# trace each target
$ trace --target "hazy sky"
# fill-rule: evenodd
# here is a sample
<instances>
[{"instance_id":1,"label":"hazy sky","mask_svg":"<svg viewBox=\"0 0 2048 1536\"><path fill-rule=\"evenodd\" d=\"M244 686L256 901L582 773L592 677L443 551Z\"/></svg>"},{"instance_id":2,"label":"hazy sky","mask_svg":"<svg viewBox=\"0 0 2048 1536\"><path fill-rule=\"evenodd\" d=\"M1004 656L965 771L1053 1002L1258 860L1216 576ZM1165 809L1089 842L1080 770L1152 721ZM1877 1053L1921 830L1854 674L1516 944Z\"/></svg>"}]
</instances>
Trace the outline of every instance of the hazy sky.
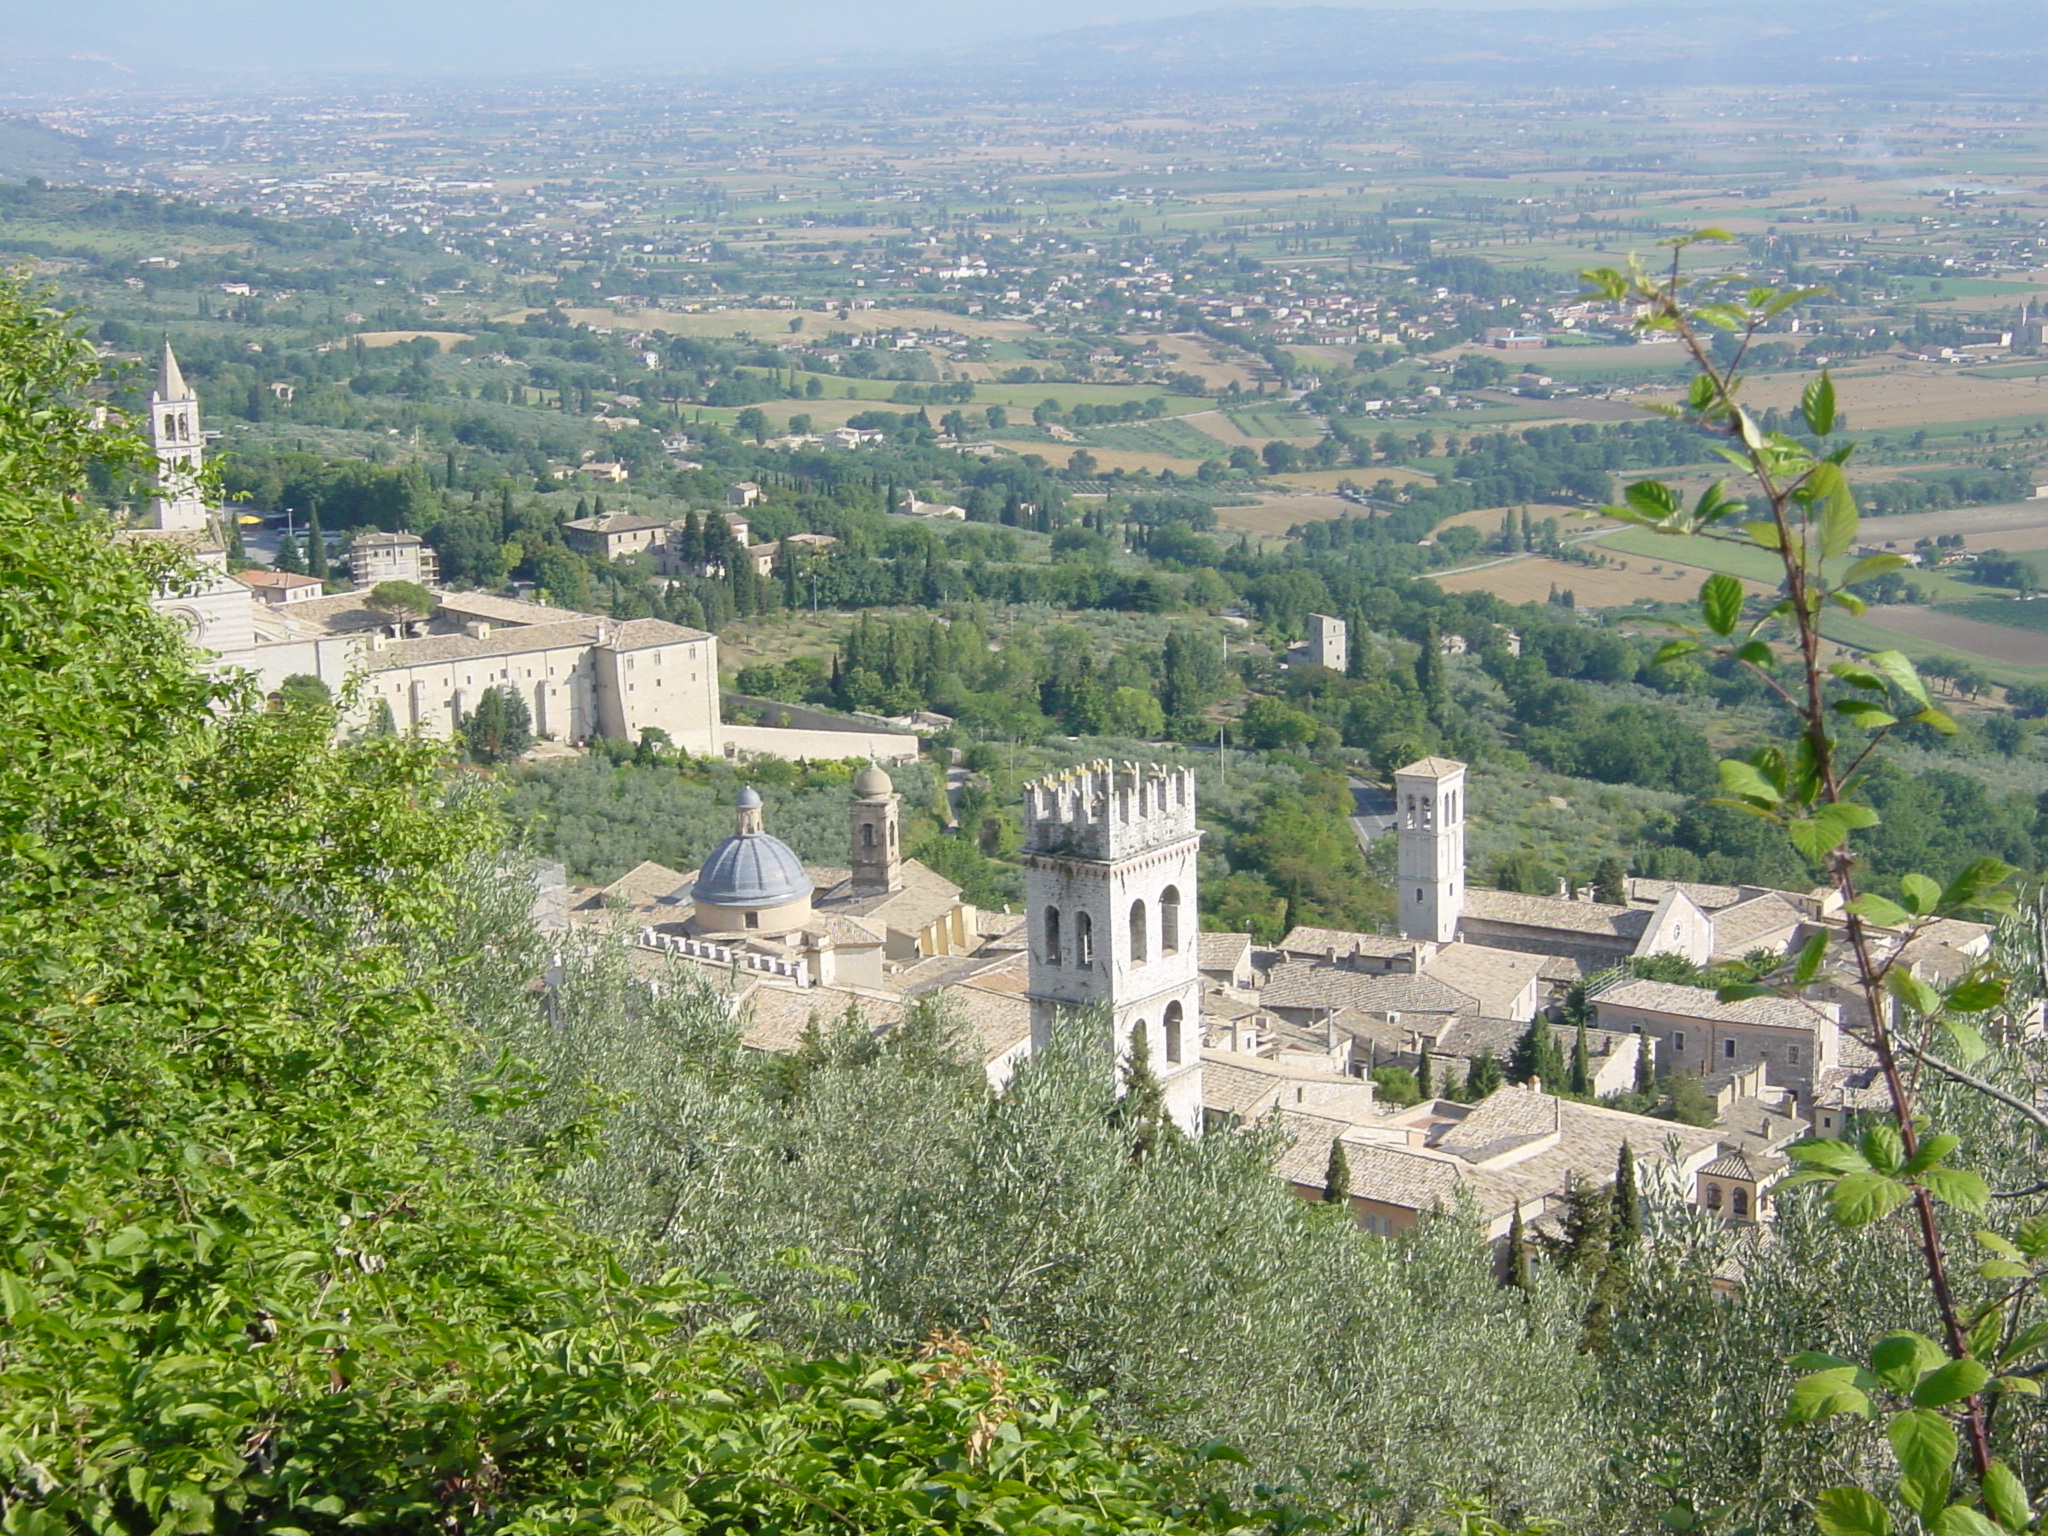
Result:
<instances>
[{"instance_id":1,"label":"hazy sky","mask_svg":"<svg viewBox=\"0 0 2048 1536\"><path fill-rule=\"evenodd\" d=\"M93 55L146 73L152 65L297 70L343 68L541 68L565 64L665 66L811 59L824 55L989 41L1105 22L1142 20L1221 8L1233 0L1028 0L997 5L981 0L517 0L136 0L0 0L0 56ZM1324 0L1351 7L1400 8L1418 0ZM1532 0L1456 0L1460 9L1530 4ZM1581 8L1602 0L1535 0L1541 5Z\"/></svg>"}]
</instances>

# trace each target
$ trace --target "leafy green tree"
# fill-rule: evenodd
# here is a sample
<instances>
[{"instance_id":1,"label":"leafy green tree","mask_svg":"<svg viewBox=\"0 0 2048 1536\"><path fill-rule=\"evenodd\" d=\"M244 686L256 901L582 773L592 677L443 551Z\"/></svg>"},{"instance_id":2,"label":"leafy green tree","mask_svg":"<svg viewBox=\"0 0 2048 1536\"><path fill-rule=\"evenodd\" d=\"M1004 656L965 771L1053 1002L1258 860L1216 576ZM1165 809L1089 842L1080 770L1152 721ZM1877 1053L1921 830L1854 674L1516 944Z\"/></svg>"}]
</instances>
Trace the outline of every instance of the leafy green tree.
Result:
<instances>
[{"instance_id":1,"label":"leafy green tree","mask_svg":"<svg viewBox=\"0 0 2048 1536\"><path fill-rule=\"evenodd\" d=\"M1176 1132L1165 1102L1163 1089L1151 1064L1149 1041L1142 1024L1132 1029L1122 1067L1123 1093L1116 1106L1115 1118L1130 1138L1132 1161L1141 1163Z\"/></svg>"},{"instance_id":2,"label":"leafy green tree","mask_svg":"<svg viewBox=\"0 0 2048 1536\"><path fill-rule=\"evenodd\" d=\"M534 739L530 712L518 689L500 684L485 690L475 709L462 717L458 725L465 747L472 758L482 763L504 763L519 757L532 747Z\"/></svg>"},{"instance_id":3,"label":"leafy green tree","mask_svg":"<svg viewBox=\"0 0 2048 1536\"><path fill-rule=\"evenodd\" d=\"M1488 1097L1501 1088L1505 1080L1501 1065L1495 1057L1491 1046L1487 1046L1471 1061L1465 1082L1464 1097L1469 1102L1478 1102Z\"/></svg>"},{"instance_id":4,"label":"leafy green tree","mask_svg":"<svg viewBox=\"0 0 2048 1536\"><path fill-rule=\"evenodd\" d=\"M333 704L332 692L321 679L307 674L294 674L283 679L277 692L282 707L331 711Z\"/></svg>"},{"instance_id":5,"label":"leafy green tree","mask_svg":"<svg viewBox=\"0 0 2048 1536\"><path fill-rule=\"evenodd\" d=\"M1348 1207L1351 1196L1351 1176L1347 1157L1341 1138L1332 1136L1323 1184L1322 1202L1326 1204Z\"/></svg>"},{"instance_id":6,"label":"leafy green tree","mask_svg":"<svg viewBox=\"0 0 2048 1536\"><path fill-rule=\"evenodd\" d=\"M586 1102L563 1115L554 1138L505 1136L505 1118L535 1098L536 1084L492 1055L478 1061L470 1024L437 999L534 1010L535 948L502 922L466 929L457 887L483 885L514 914L532 900L506 872L486 803L449 790L435 745L382 736L338 743L314 710L266 710L247 683L209 674L150 603L172 554L116 544L77 496L90 458L135 454L134 443L94 431L85 402L98 360L56 315L0 289L0 456L13 466L0 500L0 1049L1 1510L19 1531L455 1530L574 1534L621 1524L661 1530L901 1532L956 1521L987 1530L1188 1533L1235 1523L1040 1375L954 1333L911 1353L815 1360L759 1337L735 1298L691 1279L633 1279L616 1247L570 1222L560 1182L596 1129Z\"/></svg>"},{"instance_id":7,"label":"leafy green tree","mask_svg":"<svg viewBox=\"0 0 2048 1536\"><path fill-rule=\"evenodd\" d=\"M1582 1013L1576 1025L1574 1041L1566 1083L1569 1093L1583 1098L1592 1094L1594 1084L1594 1076L1590 1062L1587 1022Z\"/></svg>"},{"instance_id":8,"label":"leafy green tree","mask_svg":"<svg viewBox=\"0 0 2048 1536\"><path fill-rule=\"evenodd\" d=\"M1700 655L1750 670L1790 713L1794 736L1718 764L1723 802L1770 830L1804 867L1818 870L1842 905L1845 944L1819 932L1773 976L1722 985L1726 1000L1780 991L1799 997L1823 978L1857 999L1888 1110L1857 1139L1809 1139L1788 1148L1800 1171L1786 1184L1820 1188L1831 1220L1850 1231L1891 1223L1919 1258L1923 1284L1913 1319L1932 1317L1934 1337L1902 1327L1850 1355L1804 1354L1787 1415L1795 1422L1882 1418L1890 1460L1846 1462L1848 1482L1805 1493L1828 1536L1885 1536L1902 1522L1938 1532L2018 1532L2034 1524L2034 1498L1994 1437L1994 1410L2021 1373L2034 1393L2032 1357L2048 1346L2048 1327L2025 1327L2048 1242L2038 1218L1987 1229L1992 1186L1981 1172L1952 1161L1965 1142L1927 1113L1944 1099L1927 1081L1972 1092L1976 1114L1997 1105L2037 1132L2048 1127L2032 1085L2019 1095L1992 1080L2007 1069L1975 1019L2004 1009L2014 980L1997 962L1939 982L1915 974L1907 940L1962 913L2016 914L2011 864L1981 854L1940 881L1915 869L1898 876L1895 900L1865 887L1858 854L1897 824L1872 792L1883 776L1869 767L1892 733L1908 723L1937 735L1957 732L1909 658L1891 649L1828 661L1820 624L1829 609L1864 610L1852 587L1900 570L1904 557L1881 553L1853 560L1861 519L1845 467L1855 446L1833 442L1842 424L1833 377L1823 372L1804 388L1797 417L1804 437L1765 431L1741 397L1743 361L1763 327L1811 294L1686 271L1688 249L1729 238L1711 229L1672 241L1669 272L1653 274L1639 263L1585 274L1602 297L1639 304L1639 327L1675 338L1698 372L1675 414L1718 440L1749 481L1743 496L1716 484L1690 506L1658 480L1629 485L1620 519L1659 531L1763 547L1775 555L1782 580L1756 607L1733 576L1710 576L1701 589L1697 624L1664 647L1663 658ZM1961 1284L1952 1246L1965 1229L1988 1258L1978 1277L1997 1288L1975 1296Z\"/></svg>"},{"instance_id":9,"label":"leafy green tree","mask_svg":"<svg viewBox=\"0 0 2048 1536\"><path fill-rule=\"evenodd\" d=\"M387 580L376 585L364 599L366 606L393 619L417 620L431 617L437 606L434 596L426 587L409 581Z\"/></svg>"},{"instance_id":10,"label":"leafy green tree","mask_svg":"<svg viewBox=\"0 0 2048 1536\"><path fill-rule=\"evenodd\" d=\"M1601 859L1595 869L1591 884L1595 901L1614 905L1628 905L1628 879L1626 867L1619 858L1610 855Z\"/></svg>"}]
</instances>

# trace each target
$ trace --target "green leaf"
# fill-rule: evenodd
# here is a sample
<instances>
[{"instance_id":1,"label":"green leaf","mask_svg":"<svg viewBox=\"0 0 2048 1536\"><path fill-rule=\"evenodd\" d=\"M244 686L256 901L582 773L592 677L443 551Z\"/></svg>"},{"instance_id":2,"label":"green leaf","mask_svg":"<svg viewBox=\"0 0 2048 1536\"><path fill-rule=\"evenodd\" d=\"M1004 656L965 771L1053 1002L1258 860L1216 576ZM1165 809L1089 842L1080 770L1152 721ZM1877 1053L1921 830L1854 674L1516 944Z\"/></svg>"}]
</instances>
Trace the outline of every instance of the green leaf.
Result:
<instances>
[{"instance_id":1,"label":"green leaf","mask_svg":"<svg viewBox=\"0 0 2048 1536\"><path fill-rule=\"evenodd\" d=\"M1910 1392L1925 1374L1939 1367L1947 1358L1938 1345L1924 1336L1910 1331L1900 1330L1887 1335L1874 1346L1871 1358L1872 1370L1887 1387L1903 1395Z\"/></svg>"},{"instance_id":2,"label":"green leaf","mask_svg":"<svg viewBox=\"0 0 2048 1536\"><path fill-rule=\"evenodd\" d=\"M1707 579L1701 589L1700 602L1704 620L1714 633L1725 637L1731 634L1740 618L1745 593L1739 580L1724 573L1716 573Z\"/></svg>"},{"instance_id":3,"label":"green leaf","mask_svg":"<svg viewBox=\"0 0 2048 1536\"><path fill-rule=\"evenodd\" d=\"M1981 1214L1988 1204L1990 1196L1989 1186L1981 1175L1966 1169L1933 1168L1917 1176L1917 1182L1941 1203L1971 1214Z\"/></svg>"},{"instance_id":4,"label":"green leaf","mask_svg":"<svg viewBox=\"0 0 2048 1536\"><path fill-rule=\"evenodd\" d=\"M1824 370L1802 393L1801 409L1808 431L1817 437L1825 437L1833 433L1836 417L1836 399L1835 390L1830 374Z\"/></svg>"},{"instance_id":5,"label":"green leaf","mask_svg":"<svg viewBox=\"0 0 2048 1536\"><path fill-rule=\"evenodd\" d=\"M1913 1156L1907 1160L1900 1171L1909 1176L1923 1172L1940 1164L1960 1145L1960 1138L1952 1134L1943 1133L1929 1136L1922 1140Z\"/></svg>"},{"instance_id":6,"label":"green leaf","mask_svg":"<svg viewBox=\"0 0 2048 1536\"><path fill-rule=\"evenodd\" d=\"M1897 724L1897 717L1887 711L1881 706L1871 701L1858 699L1844 699L1834 702L1833 710L1861 729L1872 731L1880 730Z\"/></svg>"},{"instance_id":7,"label":"green leaf","mask_svg":"<svg viewBox=\"0 0 2048 1536\"><path fill-rule=\"evenodd\" d=\"M1679 659L1698 653L1703 648L1696 642L1689 639L1674 639L1666 642L1658 651L1652 662L1652 666L1662 666Z\"/></svg>"},{"instance_id":8,"label":"green leaf","mask_svg":"<svg viewBox=\"0 0 2048 1536\"><path fill-rule=\"evenodd\" d=\"M1925 686L1912 663L1903 653L1895 650L1871 652L1865 658L1871 668L1882 675L1896 688L1907 697L1924 708L1930 703Z\"/></svg>"},{"instance_id":9,"label":"green leaf","mask_svg":"<svg viewBox=\"0 0 2048 1536\"><path fill-rule=\"evenodd\" d=\"M1655 522L1667 522L1680 512L1682 504L1676 492L1662 482L1653 480L1630 483L1624 490L1625 501L1641 518Z\"/></svg>"},{"instance_id":10,"label":"green leaf","mask_svg":"<svg viewBox=\"0 0 2048 1536\"><path fill-rule=\"evenodd\" d=\"M2015 1246L2030 1257L2041 1257L2048 1254L2048 1215L2038 1215L2025 1218L2019 1222L2012 1235ZM2044 1332L2044 1342L2048 1342L2048 1332ZM2048 1324L2043 1324L2044 1330L2048 1330Z\"/></svg>"},{"instance_id":11,"label":"green leaf","mask_svg":"<svg viewBox=\"0 0 2048 1536\"><path fill-rule=\"evenodd\" d=\"M1820 930L1811 935L1802 947L1795 965L1793 980L1796 985L1803 986L1810 984L1818 977L1833 935L1828 930Z\"/></svg>"},{"instance_id":12,"label":"green leaf","mask_svg":"<svg viewBox=\"0 0 2048 1536\"><path fill-rule=\"evenodd\" d=\"M1872 808L1852 802L1842 801L1820 807L1810 816L1787 824L1787 835L1808 859L1817 862L1844 843L1852 831L1879 824L1880 818Z\"/></svg>"},{"instance_id":13,"label":"green leaf","mask_svg":"<svg viewBox=\"0 0 2048 1536\"><path fill-rule=\"evenodd\" d=\"M1891 1522L1889 1514L1877 1498L1863 1488L1843 1487L1824 1491L1816 1497L1814 1513L1816 1522L1824 1536L1890 1536Z\"/></svg>"},{"instance_id":14,"label":"green leaf","mask_svg":"<svg viewBox=\"0 0 2048 1536\"><path fill-rule=\"evenodd\" d=\"M1812 472L1809 482L1821 503L1820 530L1820 551L1823 559L1834 559L1848 552L1854 545L1860 521L1858 511L1846 477L1837 465L1823 463Z\"/></svg>"},{"instance_id":15,"label":"green leaf","mask_svg":"<svg viewBox=\"0 0 2048 1536\"><path fill-rule=\"evenodd\" d=\"M1990 1053L1990 1046L1980 1031L1959 1019L1944 1014L1939 1020L1940 1026L1950 1043L1952 1051L1959 1057L1961 1065L1968 1066L1980 1061Z\"/></svg>"},{"instance_id":16,"label":"green leaf","mask_svg":"<svg viewBox=\"0 0 2048 1536\"><path fill-rule=\"evenodd\" d=\"M1903 1139L1894 1126L1880 1123L1863 1132L1859 1144L1863 1155L1872 1168L1887 1174L1897 1174L1903 1170L1905 1162Z\"/></svg>"},{"instance_id":17,"label":"green leaf","mask_svg":"<svg viewBox=\"0 0 2048 1536\"><path fill-rule=\"evenodd\" d=\"M1872 894L1863 894L1849 904L1850 910L1871 923L1881 927L1900 927L1910 923L1910 915L1904 908L1888 899Z\"/></svg>"},{"instance_id":18,"label":"green leaf","mask_svg":"<svg viewBox=\"0 0 2048 1536\"><path fill-rule=\"evenodd\" d=\"M1942 1511L1931 1524L1936 1536L1999 1536L1999 1528L1974 1509L1957 1503Z\"/></svg>"},{"instance_id":19,"label":"green leaf","mask_svg":"<svg viewBox=\"0 0 2048 1536\"><path fill-rule=\"evenodd\" d=\"M1933 1410L1921 1408L1895 1414L1886 1426L1886 1435L1898 1460L1902 1476L1912 1487L1907 1497L1924 1519L1931 1521L1948 1500L1959 1449L1957 1434L1946 1418Z\"/></svg>"},{"instance_id":20,"label":"green leaf","mask_svg":"<svg viewBox=\"0 0 2048 1536\"><path fill-rule=\"evenodd\" d=\"M2009 988L2008 978L1989 972L1968 977L1949 990L1948 1007L1967 1013L1983 1012L1997 1008L2005 1001Z\"/></svg>"},{"instance_id":21,"label":"green leaf","mask_svg":"<svg viewBox=\"0 0 2048 1536\"><path fill-rule=\"evenodd\" d=\"M2019 1479L2003 1461L1993 1460L1982 1480L1982 1490L1985 1502L1995 1519L2008 1531L2021 1531L2032 1521L2032 1513L2026 1489Z\"/></svg>"},{"instance_id":22,"label":"green leaf","mask_svg":"<svg viewBox=\"0 0 2048 1536\"><path fill-rule=\"evenodd\" d=\"M1925 915L1931 912L1940 898L1941 888L1937 883L1923 874L1915 872L1902 876L1900 882L1901 900L1908 909L1916 915Z\"/></svg>"},{"instance_id":23,"label":"green leaf","mask_svg":"<svg viewBox=\"0 0 2048 1536\"><path fill-rule=\"evenodd\" d=\"M1782 535L1777 525L1772 522L1753 522L1743 525L1743 530L1754 542L1763 548L1775 552L1783 547Z\"/></svg>"},{"instance_id":24,"label":"green leaf","mask_svg":"<svg viewBox=\"0 0 2048 1536\"><path fill-rule=\"evenodd\" d=\"M1842 1173L1865 1171L1871 1166L1860 1149L1846 1142L1823 1138L1813 1138L1795 1142L1784 1148L1789 1157L1808 1166L1823 1168Z\"/></svg>"},{"instance_id":25,"label":"green leaf","mask_svg":"<svg viewBox=\"0 0 2048 1536\"><path fill-rule=\"evenodd\" d=\"M1912 1198L1910 1188L1897 1180L1876 1172L1849 1174L1838 1181L1830 1190L1828 1198L1832 1214L1842 1225L1852 1227L1865 1225L1885 1217Z\"/></svg>"},{"instance_id":26,"label":"green leaf","mask_svg":"<svg viewBox=\"0 0 2048 1536\"><path fill-rule=\"evenodd\" d=\"M1716 766L1723 788L1733 795L1753 799L1774 805L1782 802L1783 794L1753 765L1740 759L1723 759Z\"/></svg>"},{"instance_id":27,"label":"green leaf","mask_svg":"<svg viewBox=\"0 0 2048 1536\"><path fill-rule=\"evenodd\" d=\"M1787 1422L1811 1423L1842 1414L1868 1418L1872 1410L1868 1394L1854 1383L1855 1367L1846 1367L1815 1372L1800 1379L1793 1387L1787 1411Z\"/></svg>"},{"instance_id":28,"label":"green leaf","mask_svg":"<svg viewBox=\"0 0 2048 1536\"><path fill-rule=\"evenodd\" d=\"M1932 1017L1941 1011L1941 999L1933 988L1904 968L1894 968L1886 977L1887 989L1902 1005L1923 1016Z\"/></svg>"},{"instance_id":29,"label":"green leaf","mask_svg":"<svg viewBox=\"0 0 2048 1536\"><path fill-rule=\"evenodd\" d=\"M1861 582L1903 567L1908 564L1904 556L1894 554L1880 554L1861 558L1851 565L1841 578L1842 586L1853 586Z\"/></svg>"},{"instance_id":30,"label":"green leaf","mask_svg":"<svg viewBox=\"0 0 2048 1536\"><path fill-rule=\"evenodd\" d=\"M1938 1408L1967 1399L1981 1391L1990 1378L1990 1372L1978 1361L1972 1358L1952 1359L1925 1377L1912 1394L1912 1400L1916 1407Z\"/></svg>"},{"instance_id":31,"label":"green leaf","mask_svg":"<svg viewBox=\"0 0 2048 1536\"><path fill-rule=\"evenodd\" d=\"M1984 896L2002 886L2016 872L2013 867L1993 858L1984 858L1975 861L1952 879L1938 898L1937 909L1943 911L1953 911L1980 904Z\"/></svg>"}]
</instances>

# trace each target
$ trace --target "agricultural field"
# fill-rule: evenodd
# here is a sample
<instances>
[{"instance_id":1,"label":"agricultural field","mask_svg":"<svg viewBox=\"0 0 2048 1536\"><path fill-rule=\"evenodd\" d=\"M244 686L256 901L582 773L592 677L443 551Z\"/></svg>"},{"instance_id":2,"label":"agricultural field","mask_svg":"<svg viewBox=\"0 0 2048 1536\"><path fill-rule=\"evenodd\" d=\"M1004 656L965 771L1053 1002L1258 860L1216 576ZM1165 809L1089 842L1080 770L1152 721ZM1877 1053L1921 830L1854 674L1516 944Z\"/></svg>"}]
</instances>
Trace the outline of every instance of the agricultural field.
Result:
<instances>
[{"instance_id":1,"label":"agricultural field","mask_svg":"<svg viewBox=\"0 0 2048 1536\"><path fill-rule=\"evenodd\" d=\"M1646 601L1683 603L1695 597L1706 572L1696 568L1668 563L1655 572L1648 562L1631 562L1629 568L1588 566L1537 556L1503 558L1494 563L1430 577L1442 589L1453 592L1486 591L1511 604L1546 601L1554 592L1571 591L1577 606L1588 608L1625 607ZM1745 587L1755 595L1768 590L1762 583L1745 580Z\"/></svg>"}]
</instances>

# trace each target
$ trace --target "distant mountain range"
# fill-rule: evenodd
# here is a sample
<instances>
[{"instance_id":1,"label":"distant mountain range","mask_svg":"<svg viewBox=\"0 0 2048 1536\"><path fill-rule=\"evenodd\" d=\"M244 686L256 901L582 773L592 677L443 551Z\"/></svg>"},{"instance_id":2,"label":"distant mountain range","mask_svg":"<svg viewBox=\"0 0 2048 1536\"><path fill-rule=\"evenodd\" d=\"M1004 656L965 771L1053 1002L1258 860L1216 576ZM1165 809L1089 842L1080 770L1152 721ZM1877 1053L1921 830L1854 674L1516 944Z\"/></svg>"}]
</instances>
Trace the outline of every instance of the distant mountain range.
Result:
<instances>
[{"instance_id":1,"label":"distant mountain range","mask_svg":"<svg viewBox=\"0 0 2048 1536\"><path fill-rule=\"evenodd\" d=\"M2048 35L2037 0L1932 5L1923 0L1829 6L1737 0L1734 4L1670 9L1370 10L1326 6L1231 8L1158 21L1088 27L950 55L957 67L1026 84L1238 86L1432 81L1650 86L1754 83L1920 84L1928 88L1994 84L2039 87L2048 64Z\"/></svg>"}]
</instances>

